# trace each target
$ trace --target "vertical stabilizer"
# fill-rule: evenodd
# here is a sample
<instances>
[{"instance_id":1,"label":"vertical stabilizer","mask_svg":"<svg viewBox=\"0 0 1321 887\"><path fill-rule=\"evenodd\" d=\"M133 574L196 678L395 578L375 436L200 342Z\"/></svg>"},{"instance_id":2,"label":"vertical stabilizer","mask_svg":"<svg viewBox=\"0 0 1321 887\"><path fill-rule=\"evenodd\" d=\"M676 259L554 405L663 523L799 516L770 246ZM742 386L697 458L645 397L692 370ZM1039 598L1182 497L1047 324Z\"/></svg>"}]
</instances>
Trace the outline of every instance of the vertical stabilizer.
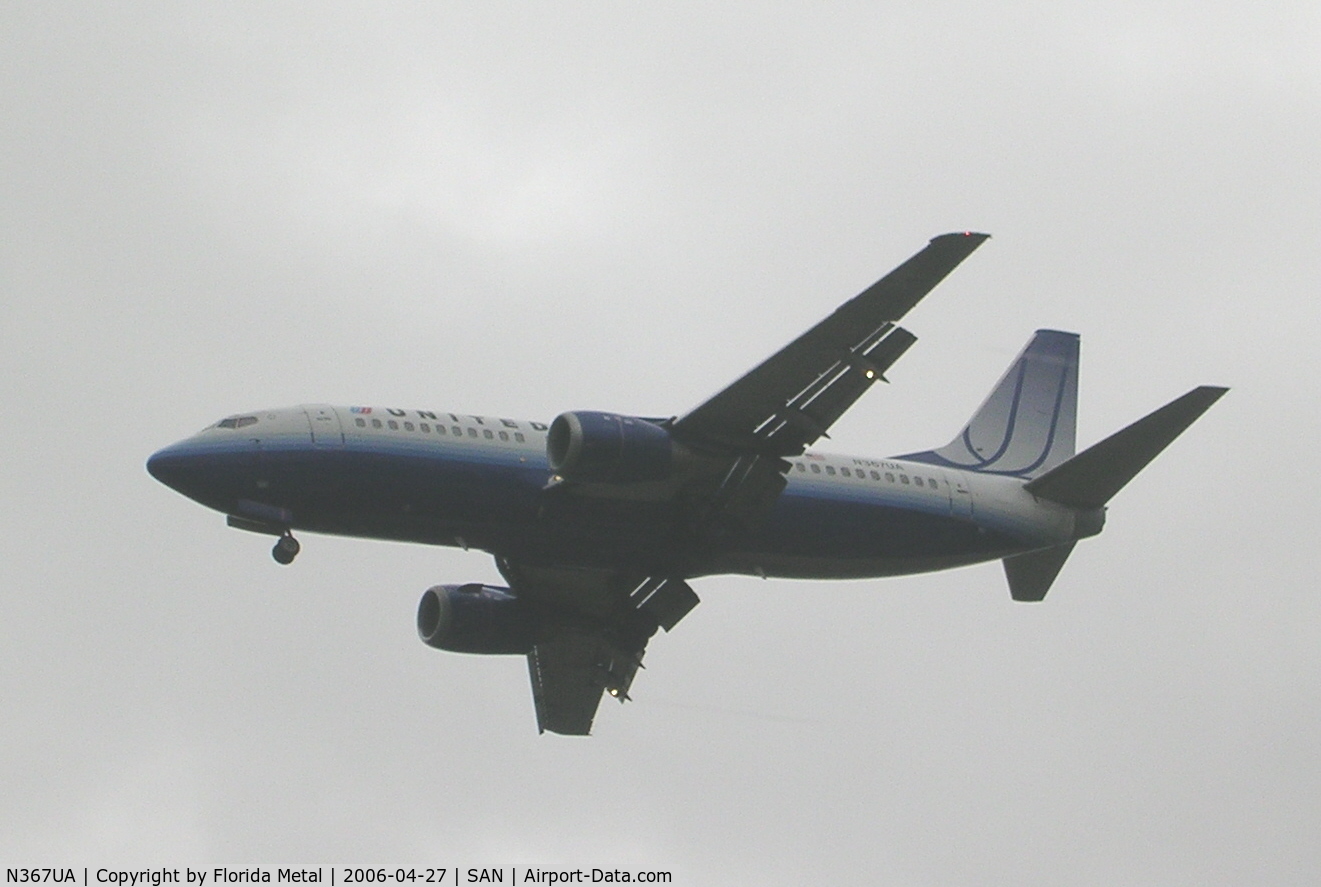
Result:
<instances>
[{"instance_id":1,"label":"vertical stabilizer","mask_svg":"<svg viewBox=\"0 0 1321 887\"><path fill-rule=\"evenodd\" d=\"M953 468L1031 479L1074 456L1079 358L1079 336L1073 333L1039 329L959 435L943 448L899 457Z\"/></svg>"}]
</instances>

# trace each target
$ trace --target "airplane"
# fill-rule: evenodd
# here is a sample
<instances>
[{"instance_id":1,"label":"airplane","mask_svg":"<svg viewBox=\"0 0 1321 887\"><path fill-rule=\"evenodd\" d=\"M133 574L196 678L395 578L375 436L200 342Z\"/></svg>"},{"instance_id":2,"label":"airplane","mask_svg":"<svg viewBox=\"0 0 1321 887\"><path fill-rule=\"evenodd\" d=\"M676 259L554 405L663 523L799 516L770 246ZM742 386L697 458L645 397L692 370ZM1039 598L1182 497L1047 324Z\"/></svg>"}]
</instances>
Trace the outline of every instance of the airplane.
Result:
<instances>
[{"instance_id":1,"label":"airplane","mask_svg":"<svg viewBox=\"0 0 1321 887\"><path fill-rule=\"evenodd\" d=\"M1012 599L1042 601L1078 540L1101 533L1109 500L1228 389L1200 386L1080 453L1075 452L1079 335L1039 329L962 430L940 448L883 458L827 454L811 447L917 340L897 322L989 236L965 231L937 236L915 255L722 391L679 417L643 417L584 410L564 412L549 423L427 410L309 405L234 414L150 456L146 469L155 479L225 516L230 527L276 537L272 557L287 566L301 550L295 531L480 549L493 555L507 587L476 583L436 585L422 594L416 628L426 645L453 652L527 656L538 731L587 736L605 694L625 702L651 636L672 629L700 602L688 580L719 574L815 579L854 579L913 574L1002 559Z\"/></svg>"}]
</instances>

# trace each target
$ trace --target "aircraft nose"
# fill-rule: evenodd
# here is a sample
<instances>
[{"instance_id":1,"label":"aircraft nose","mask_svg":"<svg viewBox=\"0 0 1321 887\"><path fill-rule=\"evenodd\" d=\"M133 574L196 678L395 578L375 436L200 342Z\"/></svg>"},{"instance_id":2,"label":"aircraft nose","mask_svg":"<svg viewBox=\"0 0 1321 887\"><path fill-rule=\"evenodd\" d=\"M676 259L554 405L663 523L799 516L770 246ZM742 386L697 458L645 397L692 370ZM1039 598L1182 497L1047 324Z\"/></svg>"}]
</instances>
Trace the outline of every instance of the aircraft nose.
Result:
<instances>
[{"instance_id":1,"label":"aircraft nose","mask_svg":"<svg viewBox=\"0 0 1321 887\"><path fill-rule=\"evenodd\" d=\"M165 485L177 490L187 485L188 478L196 473L198 459L198 455L181 444L174 444L158 451L149 457L146 464L147 471L154 478Z\"/></svg>"}]
</instances>

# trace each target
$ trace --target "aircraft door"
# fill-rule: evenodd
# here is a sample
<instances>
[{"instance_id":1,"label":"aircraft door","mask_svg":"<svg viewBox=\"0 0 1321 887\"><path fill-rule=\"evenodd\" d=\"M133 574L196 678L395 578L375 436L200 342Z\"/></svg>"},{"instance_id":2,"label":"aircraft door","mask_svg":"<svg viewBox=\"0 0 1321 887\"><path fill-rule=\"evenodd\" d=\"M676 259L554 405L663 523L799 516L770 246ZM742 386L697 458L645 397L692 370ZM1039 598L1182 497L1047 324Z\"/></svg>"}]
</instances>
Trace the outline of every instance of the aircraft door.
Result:
<instances>
[{"instance_id":1,"label":"aircraft door","mask_svg":"<svg viewBox=\"0 0 1321 887\"><path fill-rule=\"evenodd\" d=\"M953 471L942 472L949 494L951 513L957 517L972 518L974 514L973 496L965 473Z\"/></svg>"},{"instance_id":2,"label":"aircraft door","mask_svg":"<svg viewBox=\"0 0 1321 887\"><path fill-rule=\"evenodd\" d=\"M326 405L306 405L304 408L311 430L313 445L319 448L342 447L344 442L343 431L338 413L334 407Z\"/></svg>"}]
</instances>

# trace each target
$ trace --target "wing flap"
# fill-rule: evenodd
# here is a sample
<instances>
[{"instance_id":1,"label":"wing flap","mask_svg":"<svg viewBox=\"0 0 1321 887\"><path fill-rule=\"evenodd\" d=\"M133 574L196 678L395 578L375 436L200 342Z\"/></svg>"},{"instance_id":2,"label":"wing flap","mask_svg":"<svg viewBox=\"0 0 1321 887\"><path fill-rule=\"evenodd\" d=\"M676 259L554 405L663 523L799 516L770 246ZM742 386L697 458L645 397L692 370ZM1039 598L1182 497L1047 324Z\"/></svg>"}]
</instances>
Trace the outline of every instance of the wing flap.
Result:
<instances>
[{"instance_id":1,"label":"wing flap","mask_svg":"<svg viewBox=\"0 0 1321 887\"><path fill-rule=\"evenodd\" d=\"M824 384L812 386L790 401L788 408L806 415L814 424L822 429L820 436L829 436L824 433L877 381L885 381L884 374L916 341L916 336L901 327L891 327L874 345L864 350L849 351L821 378L830 380Z\"/></svg>"},{"instance_id":2,"label":"wing flap","mask_svg":"<svg viewBox=\"0 0 1321 887\"><path fill-rule=\"evenodd\" d=\"M641 665L647 642L660 626L668 632L700 602L697 596L682 578L631 575L619 571L531 565L500 558L496 563L516 594L525 598L542 613L535 643L527 658L539 731L571 735L589 735L603 693L624 702Z\"/></svg>"}]
</instances>

